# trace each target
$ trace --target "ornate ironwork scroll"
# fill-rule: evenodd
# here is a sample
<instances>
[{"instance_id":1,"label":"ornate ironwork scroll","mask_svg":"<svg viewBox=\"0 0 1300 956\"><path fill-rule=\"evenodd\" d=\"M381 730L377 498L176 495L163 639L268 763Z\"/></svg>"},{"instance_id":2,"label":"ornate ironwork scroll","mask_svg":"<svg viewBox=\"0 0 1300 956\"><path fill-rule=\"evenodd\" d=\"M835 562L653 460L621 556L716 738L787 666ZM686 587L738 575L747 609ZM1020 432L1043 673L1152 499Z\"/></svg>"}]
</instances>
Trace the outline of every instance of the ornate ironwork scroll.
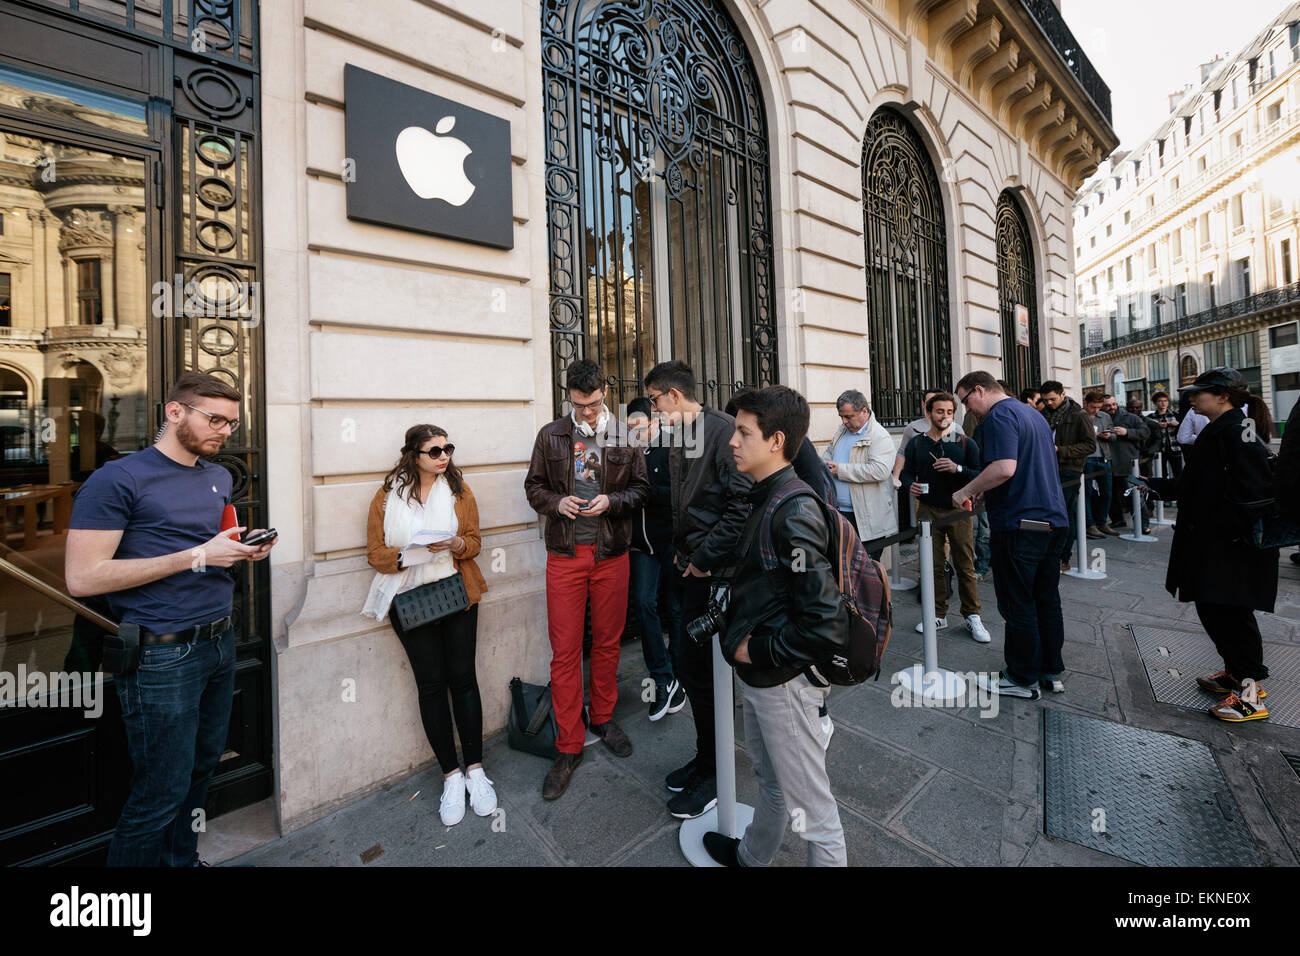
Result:
<instances>
[{"instance_id":1,"label":"ornate ironwork scroll","mask_svg":"<svg viewBox=\"0 0 1300 956\"><path fill-rule=\"evenodd\" d=\"M552 355L557 411L562 403L562 369L576 356L600 359L609 374L615 403L639 392L639 382L656 360L671 356L688 361L706 387L705 402L721 405L741 383L765 385L778 377L766 122L753 64L733 23L716 0L545 0L542 25Z\"/></svg>"},{"instance_id":2,"label":"ornate ironwork scroll","mask_svg":"<svg viewBox=\"0 0 1300 956\"><path fill-rule=\"evenodd\" d=\"M862 166L865 252L867 268L868 317L873 409L885 426L900 426L917 417L926 387L951 387L951 344L948 300L946 227L937 177L918 134L901 114L884 106L871 117L864 140Z\"/></svg>"}]
</instances>

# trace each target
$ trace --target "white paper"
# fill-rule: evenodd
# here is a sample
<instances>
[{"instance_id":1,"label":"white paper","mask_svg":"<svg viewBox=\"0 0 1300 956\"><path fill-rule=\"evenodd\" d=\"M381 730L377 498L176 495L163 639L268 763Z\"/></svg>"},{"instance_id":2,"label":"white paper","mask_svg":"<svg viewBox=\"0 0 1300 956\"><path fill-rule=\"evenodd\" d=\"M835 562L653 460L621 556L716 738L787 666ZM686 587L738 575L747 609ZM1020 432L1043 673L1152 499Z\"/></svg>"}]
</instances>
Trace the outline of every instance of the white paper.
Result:
<instances>
[{"instance_id":1,"label":"white paper","mask_svg":"<svg viewBox=\"0 0 1300 956\"><path fill-rule=\"evenodd\" d=\"M400 551L402 567L409 567L430 562L436 555L432 552L425 545L446 541L455 536L452 532L432 530L421 530L413 535L411 542Z\"/></svg>"}]
</instances>

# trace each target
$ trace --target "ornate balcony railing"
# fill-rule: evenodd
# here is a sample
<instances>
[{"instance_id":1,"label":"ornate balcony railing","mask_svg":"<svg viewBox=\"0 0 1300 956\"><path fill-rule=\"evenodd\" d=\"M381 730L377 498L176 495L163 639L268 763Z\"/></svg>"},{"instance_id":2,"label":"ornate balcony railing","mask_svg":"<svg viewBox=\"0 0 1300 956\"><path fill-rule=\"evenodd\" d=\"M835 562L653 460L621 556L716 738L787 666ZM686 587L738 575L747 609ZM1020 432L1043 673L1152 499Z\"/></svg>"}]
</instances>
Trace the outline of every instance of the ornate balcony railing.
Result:
<instances>
[{"instance_id":1,"label":"ornate balcony railing","mask_svg":"<svg viewBox=\"0 0 1300 956\"><path fill-rule=\"evenodd\" d=\"M1124 335L1105 340L1100 347L1085 348L1080 355L1085 358L1163 337L1204 327L1226 319L1243 317L1262 312L1287 304L1300 302L1300 281L1283 287L1267 290L1182 317L1176 321L1160 322L1145 328L1134 330Z\"/></svg>"},{"instance_id":2,"label":"ornate balcony railing","mask_svg":"<svg viewBox=\"0 0 1300 956\"><path fill-rule=\"evenodd\" d=\"M1055 49L1066 66L1079 82L1105 118L1108 124L1112 123L1111 91L1086 56L1052 0L1021 0L1022 4L1039 26L1048 41Z\"/></svg>"}]
</instances>

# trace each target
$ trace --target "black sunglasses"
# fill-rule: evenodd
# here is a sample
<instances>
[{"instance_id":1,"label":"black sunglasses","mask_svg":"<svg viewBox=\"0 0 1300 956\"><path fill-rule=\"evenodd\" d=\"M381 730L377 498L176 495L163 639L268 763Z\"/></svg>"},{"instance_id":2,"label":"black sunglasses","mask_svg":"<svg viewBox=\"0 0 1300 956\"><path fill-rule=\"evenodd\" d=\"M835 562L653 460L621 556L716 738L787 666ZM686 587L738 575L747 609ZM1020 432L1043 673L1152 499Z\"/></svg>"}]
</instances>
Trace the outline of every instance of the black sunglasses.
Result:
<instances>
[{"instance_id":1,"label":"black sunglasses","mask_svg":"<svg viewBox=\"0 0 1300 956\"><path fill-rule=\"evenodd\" d=\"M443 446L434 446L425 451L418 452L417 454L426 455L431 459L436 460L441 457L444 453L449 457L455 452L455 445L450 443Z\"/></svg>"}]
</instances>

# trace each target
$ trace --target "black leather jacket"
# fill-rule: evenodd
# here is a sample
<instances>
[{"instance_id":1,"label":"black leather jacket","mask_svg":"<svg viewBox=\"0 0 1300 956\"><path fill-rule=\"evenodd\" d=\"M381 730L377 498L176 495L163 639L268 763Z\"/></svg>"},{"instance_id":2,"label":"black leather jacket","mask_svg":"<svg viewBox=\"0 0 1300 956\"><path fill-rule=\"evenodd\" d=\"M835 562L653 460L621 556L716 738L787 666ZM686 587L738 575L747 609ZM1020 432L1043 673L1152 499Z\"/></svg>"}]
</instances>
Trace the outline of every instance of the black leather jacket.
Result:
<instances>
[{"instance_id":1,"label":"black leather jacket","mask_svg":"<svg viewBox=\"0 0 1300 956\"><path fill-rule=\"evenodd\" d=\"M693 422L680 428L670 452L671 490L674 535L673 542L678 565L684 569L688 562L701 571L712 571L727 561L736 547L747 516L745 497L753 485L749 476L737 471L729 442L734 432L734 419L705 406Z\"/></svg>"},{"instance_id":2,"label":"black leather jacket","mask_svg":"<svg viewBox=\"0 0 1300 956\"><path fill-rule=\"evenodd\" d=\"M771 493L798 476L789 465L755 485L750 494L752 512L741 539L738 567L733 578L722 648L724 656L745 683L755 687L778 686L798 676L807 666L824 663L848 645L848 611L842 600L834 569L826 556L829 534L822 508L812 496L803 495L784 501L772 518L772 546L780 566L768 573L761 566L757 526ZM747 650L752 664L735 662L734 653L746 635L751 635Z\"/></svg>"}]
</instances>

